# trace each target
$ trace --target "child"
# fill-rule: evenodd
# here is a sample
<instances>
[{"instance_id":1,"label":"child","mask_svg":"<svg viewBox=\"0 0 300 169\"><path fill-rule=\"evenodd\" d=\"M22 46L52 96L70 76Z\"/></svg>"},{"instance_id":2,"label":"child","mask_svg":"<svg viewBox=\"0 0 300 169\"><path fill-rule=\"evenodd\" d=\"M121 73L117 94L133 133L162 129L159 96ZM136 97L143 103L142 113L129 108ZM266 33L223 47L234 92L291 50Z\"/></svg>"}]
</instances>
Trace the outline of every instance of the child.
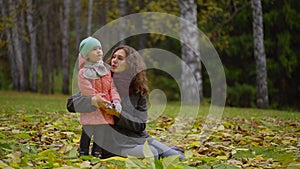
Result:
<instances>
[{"instance_id":1,"label":"child","mask_svg":"<svg viewBox=\"0 0 300 169\"><path fill-rule=\"evenodd\" d=\"M115 87L112 79L110 70L110 66L103 62L102 57L103 57L103 53L100 41L92 37L88 37L81 42L79 48L80 53L79 56L79 65L78 82L78 86L82 96L94 96L97 94L101 93L102 97L108 101L113 103L113 107L115 112L120 113L122 108L120 102L120 97ZM80 156L85 155L89 155L90 136L94 135L95 125L114 124L114 120L112 115L105 113L104 109L99 109L93 112L86 112L80 114L80 124L83 125L82 133L80 141L80 146L79 150ZM99 156L101 153L101 148L94 141L92 149L92 156Z\"/></svg>"}]
</instances>

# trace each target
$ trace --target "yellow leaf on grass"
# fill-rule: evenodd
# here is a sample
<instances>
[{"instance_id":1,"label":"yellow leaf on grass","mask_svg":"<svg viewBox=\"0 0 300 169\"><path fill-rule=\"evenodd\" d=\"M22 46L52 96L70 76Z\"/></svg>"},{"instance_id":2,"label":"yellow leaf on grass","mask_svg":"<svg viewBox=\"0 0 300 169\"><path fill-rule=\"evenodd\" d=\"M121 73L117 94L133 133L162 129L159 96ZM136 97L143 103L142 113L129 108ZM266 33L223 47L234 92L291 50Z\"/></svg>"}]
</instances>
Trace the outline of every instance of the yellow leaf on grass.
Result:
<instances>
[{"instance_id":1,"label":"yellow leaf on grass","mask_svg":"<svg viewBox=\"0 0 300 169\"><path fill-rule=\"evenodd\" d=\"M217 156L216 158L220 160L227 160L228 157L226 156Z\"/></svg>"},{"instance_id":2,"label":"yellow leaf on grass","mask_svg":"<svg viewBox=\"0 0 300 169\"><path fill-rule=\"evenodd\" d=\"M290 144L290 140L282 140L282 143L285 145Z\"/></svg>"},{"instance_id":3,"label":"yellow leaf on grass","mask_svg":"<svg viewBox=\"0 0 300 169\"><path fill-rule=\"evenodd\" d=\"M239 142L238 145L246 145L248 143L243 140Z\"/></svg>"},{"instance_id":4,"label":"yellow leaf on grass","mask_svg":"<svg viewBox=\"0 0 300 169\"><path fill-rule=\"evenodd\" d=\"M101 159L102 162L106 161L115 160L122 161L126 161L128 158L121 157L117 156L113 156L115 157L111 157L106 159Z\"/></svg>"},{"instance_id":5,"label":"yellow leaf on grass","mask_svg":"<svg viewBox=\"0 0 300 169\"><path fill-rule=\"evenodd\" d=\"M257 160L262 161L266 160L261 156L263 155L259 155L254 158Z\"/></svg>"},{"instance_id":6,"label":"yellow leaf on grass","mask_svg":"<svg viewBox=\"0 0 300 169\"><path fill-rule=\"evenodd\" d=\"M252 146L258 147L259 145L259 143L255 142L250 143L252 144Z\"/></svg>"},{"instance_id":7,"label":"yellow leaf on grass","mask_svg":"<svg viewBox=\"0 0 300 169\"><path fill-rule=\"evenodd\" d=\"M80 138L74 138L72 141L75 143L79 143L80 142Z\"/></svg>"}]
</instances>

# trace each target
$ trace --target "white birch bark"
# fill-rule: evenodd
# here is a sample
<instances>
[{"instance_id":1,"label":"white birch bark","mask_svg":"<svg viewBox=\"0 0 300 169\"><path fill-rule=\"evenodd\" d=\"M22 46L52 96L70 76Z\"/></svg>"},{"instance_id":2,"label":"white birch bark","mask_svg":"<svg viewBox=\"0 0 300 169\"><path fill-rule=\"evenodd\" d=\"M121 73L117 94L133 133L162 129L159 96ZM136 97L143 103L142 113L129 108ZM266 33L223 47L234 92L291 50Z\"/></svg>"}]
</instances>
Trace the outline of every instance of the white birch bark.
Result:
<instances>
[{"instance_id":1,"label":"white birch bark","mask_svg":"<svg viewBox=\"0 0 300 169\"><path fill-rule=\"evenodd\" d=\"M263 14L262 9L261 0L252 0L251 3L252 7L253 19L253 29L254 49L254 54L256 65L256 70L257 100L257 106L260 108L267 108L269 105L268 93L267 78L266 58L264 44L263 20Z\"/></svg>"},{"instance_id":2,"label":"white birch bark","mask_svg":"<svg viewBox=\"0 0 300 169\"><path fill-rule=\"evenodd\" d=\"M199 47L199 33L197 30L197 8L196 10L197 5L195 4L194 0L178 0L180 8L181 18L193 24L195 26L188 25L181 22L180 29L181 47L182 56L182 60L187 64L188 68L182 64L182 73L181 77L182 81L182 89L188 89L182 96L185 101L193 103L195 100L191 100L192 96L197 92L198 92L201 100L203 97L203 93L201 67ZM190 77L188 70L189 68L192 73L196 81L198 87L198 91L193 91L191 86L194 81L193 77Z\"/></svg>"},{"instance_id":3,"label":"white birch bark","mask_svg":"<svg viewBox=\"0 0 300 169\"><path fill-rule=\"evenodd\" d=\"M11 77L14 78L18 78L19 82L18 80L19 85L18 86L18 90L23 91L25 90L25 82L24 69L22 55L20 36L19 37L17 20L18 22L16 15L13 18L13 23L17 24L15 25L11 28L12 30L12 43L14 51L15 58L17 70L19 76L17 77ZM17 10L16 6L18 2L16 1L9 0L9 5L10 3L9 10L10 11L17 11Z\"/></svg>"}]
</instances>

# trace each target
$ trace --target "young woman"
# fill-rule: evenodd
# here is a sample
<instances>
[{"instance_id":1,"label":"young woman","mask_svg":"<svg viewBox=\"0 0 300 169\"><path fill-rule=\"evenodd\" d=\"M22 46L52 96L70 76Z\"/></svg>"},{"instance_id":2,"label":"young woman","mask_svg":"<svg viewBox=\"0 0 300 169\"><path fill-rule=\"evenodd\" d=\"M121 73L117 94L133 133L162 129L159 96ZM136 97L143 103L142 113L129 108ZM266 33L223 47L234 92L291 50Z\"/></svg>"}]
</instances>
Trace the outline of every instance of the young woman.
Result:
<instances>
[{"instance_id":1,"label":"young woman","mask_svg":"<svg viewBox=\"0 0 300 169\"><path fill-rule=\"evenodd\" d=\"M114 114L114 125L108 125L104 133L96 132L103 137L104 142L96 140L96 143L103 149L102 151L101 158L107 158L116 155L125 157L129 155L141 158L143 158L143 145L147 139L151 150L156 158L161 158L176 154L180 154L180 159L184 159L184 154L182 150L177 148L173 149L161 143L149 136L145 129L146 127L146 122L148 118L147 109L147 95L149 91L147 83L147 78L145 72L146 67L142 58L134 48L124 45L122 45L115 48L106 62L111 66L111 70L114 82L121 98L122 110L120 114ZM96 109L97 106L103 107L103 106L107 101L100 94L93 97L85 97L78 94L71 97L68 101L68 110L71 112L84 112L91 109ZM108 114L111 111L107 111Z\"/></svg>"}]
</instances>

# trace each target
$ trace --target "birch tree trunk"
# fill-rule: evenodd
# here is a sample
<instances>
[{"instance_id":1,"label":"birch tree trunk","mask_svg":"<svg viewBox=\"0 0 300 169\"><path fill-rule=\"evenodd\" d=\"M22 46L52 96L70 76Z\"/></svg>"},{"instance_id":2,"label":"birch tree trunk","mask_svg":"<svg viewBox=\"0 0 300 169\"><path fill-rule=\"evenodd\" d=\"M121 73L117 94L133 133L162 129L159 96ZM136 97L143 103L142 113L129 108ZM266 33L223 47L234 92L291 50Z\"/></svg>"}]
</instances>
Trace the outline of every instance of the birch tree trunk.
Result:
<instances>
[{"instance_id":1,"label":"birch tree trunk","mask_svg":"<svg viewBox=\"0 0 300 169\"><path fill-rule=\"evenodd\" d=\"M38 66L36 50L36 29L34 28L33 17L33 5L32 0L28 0L26 1L27 9L27 25L29 34L30 42L30 50L31 70L32 80L31 87L31 91L36 92L38 91L38 79L37 72Z\"/></svg>"},{"instance_id":2,"label":"birch tree trunk","mask_svg":"<svg viewBox=\"0 0 300 169\"><path fill-rule=\"evenodd\" d=\"M93 7L93 0L89 0L88 14L88 18L87 31L87 35L90 36L91 34L92 25L92 21Z\"/></svg>"},{"instance_id":3,"label":"birch tree trunk","mask_svg":"<svg viewBox=\"0 0 300 169\"><path fill-rule=\"evenodd\" d=\"M18 75L19 77L18 72L16 65L14 52L12 44L13 44L12 39L12 33L10 29L9 30L7 26L5 26L5 34L7 39L8 49L8 57L11 69L11 76L16 78L12 78L13 88L14 89L18 89L18 82L19 84ZM8 9L6 4L4 4L3 0L0 0L1 14L3 18L7 18L10 17L10 11L6 11L6 9ZM13 23L8 23L11 24Z\"/></svg>"},{"instance_id":4,"label":"birch tree trunk","mask_svg":"<svg viewBox=\"0 0 300 169\"><path fill-rule=\"evenodd\" d=\"M81 28L81 22L80 15L81 11L80 0L74 0L74 17L75 21L76 37L76 46L78 49L81 38L82 31Z\"/></svg>"},{"instance_id":5,"label":"birch tree trunk","mask_svg":"<svg viewBox=\"0 0 300 169\"><path fill-rule=\"evenodd\" d=\"M16 16L17 15L13 16L13 23L17 24L13 26L12 29L12 43L14 51L15 58L17 71L19 76L17 77L11 77L14 78L18 78L19 81L17 82L19 83L18 88L19 91L24 91L25 89L25 84L24 69L22 56L21 45L20 37L18 31L18 21ZM17 9L16 7L18 2L16 1L9 0L9 5L10 3L9 10L10 11L17 11Z\"/></svg>"},{"instance_id":6,"label":"birch tree trunk","mask_svg":"<svg viewBox=\"0 0 300 169\"><path fill-rule=\"evenodd\" d=\"M203 97L202 76L201 73L201 65L199 47L199 34L197 30L197 8L196 10L197 5L195 4L194 0L178 0L180 8L180 12L181 18L193 24L193 26L185 24L181 21L180 28L181 48L182 56L182 60L187 64L188 68L182 64L182 72L181 76L182 82L182 88L187 89L183 96L183 99L188 102L192 103L195 101L190 98L194 98L195 93L198 92L201 100ZM191 87L194 82L193 77L189 77L188 67L196 79L197 86L199 91L193 91L194 88Z\"/></svg>"},{"instance_id":7,"label":"birch tree trunk","mask_svg":"<svg viewBox=\"0 0 300 169\"><path fill-rule=\"evenodd\" d=\"M69 29L69 20L70 4L70 0L64 0L64 8L62 12L63 12L63 18L61 22L62 34L62 74L63 78L62 87L62 93L65 94L69 94L69 48L68 44L69 36L68 37Z\"/></svg>"},{"instance_id":8,"label":"birch tree trunk","mask_svg":"<svg viewBox=\"0 0 300 169\"><path fill-rule=\"evenodd\" d=\"M257 106L260 108L267 108L269 105L268 92L267 77L266 58L264 44L263 20L263 14L262 9L261 0L252 0L251 2L253 17L253 29L254 49L254 54L256 65L256 72L257 102Z\"/></svg>"}]
</instances>

